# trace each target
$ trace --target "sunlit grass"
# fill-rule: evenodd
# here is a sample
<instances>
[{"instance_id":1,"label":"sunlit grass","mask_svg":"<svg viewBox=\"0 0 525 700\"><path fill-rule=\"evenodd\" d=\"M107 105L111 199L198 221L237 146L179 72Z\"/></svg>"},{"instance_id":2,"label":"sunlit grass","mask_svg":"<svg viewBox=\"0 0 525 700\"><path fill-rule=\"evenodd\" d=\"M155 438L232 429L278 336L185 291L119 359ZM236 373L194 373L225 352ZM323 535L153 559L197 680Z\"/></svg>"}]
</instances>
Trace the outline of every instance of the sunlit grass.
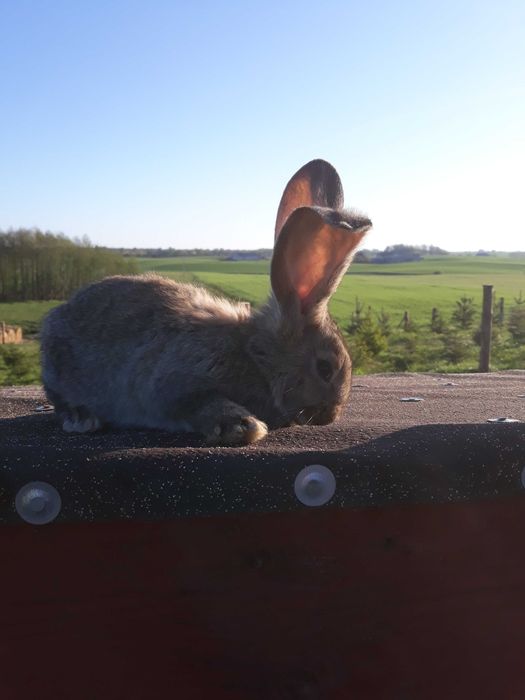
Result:
<instances>
[{"instance_id":1,"label":"sunlit grass","mask_svg":"<svg viewBox=\"0 0 525 700\"><path fill-rule=\"evenodd\" d=\"M355 264L344 278L329 307L344 332L355 310L357 299L364 310L371 307L374 317L383 312L389 314L392 328L397 329L406 310L417 328L417 334L424 348L428 346L428 357L423 352L422 359L412 368L419 371L463 371L476 369L478 350L473 341L468 358L455 365L436 360L433 365L430 356L433 339L429 330L432 308L436 307L448 322L457 302L463 296L472 297L478 314L474 325L478 326L483 284L493 284L496 298L504 297L507 311L521 294L525 295L525 263L524 259L500 257L448 256L425 259L419 262L387 265ZM210 257L142 259L138 261L141 272L151 271L174 279L206 285L215 291L236 299L248 301L257 306L267 298L270 288L270 261L220 261ZM30 342L3 350L0 365L0 383L30 383L39 381L38 343ZM61 301L29 301L10 303L0 303L0 321L15 325L21 325L26 336L36 333L45 314ZM525 368L525 349L506 344L493 348L493 367L498 369ZM383 371L379 360L375 365L369 365L367 371Z\"/></svg>"}]
</instances>

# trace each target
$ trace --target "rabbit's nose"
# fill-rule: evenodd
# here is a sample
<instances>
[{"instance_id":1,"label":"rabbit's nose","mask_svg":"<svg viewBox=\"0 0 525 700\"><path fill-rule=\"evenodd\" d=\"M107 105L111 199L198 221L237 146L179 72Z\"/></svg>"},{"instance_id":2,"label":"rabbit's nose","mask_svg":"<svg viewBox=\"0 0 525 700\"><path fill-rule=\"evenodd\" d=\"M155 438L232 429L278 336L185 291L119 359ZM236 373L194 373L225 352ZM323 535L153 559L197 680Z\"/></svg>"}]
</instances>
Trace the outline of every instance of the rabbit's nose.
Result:
<instances>
[{"instance_id":1,"label":"rabbit's nose","mask_svg":"<svg viewBox=\"0 0 525 700\"><path fill-rule=\"evenodd\" d=\"M319 425L325 425L331 423L335 420L336 415L334 411L326 410L321 412L317 413L312 422Z\"/></svg>"},{"instance_id":2,"label":"rabbit's nose","mask_svg":"<svg viewBox=\"0 0 525 700\"><path fill-rule=\"evenodd\" d=\"M316 412L313 418L312 417L312 422L319 425L325 425L333 422L337 417L338 411L336 407L330 406L324 406L320 408L318 407Z\"/></svg>"},{"instance_id":3,"label":"rabbit's nose","mask_svg":"<svg viewBox=\"0 0 525 700\"><path fill-rule=\"evenodd\" d=\"M297 421L301 424L311 424L322 425L330 423L334 421L336 416L336 410L330 407L322 407L316 406L314 407L305 407L298 413Z\"/></svg>"}]
</instances>

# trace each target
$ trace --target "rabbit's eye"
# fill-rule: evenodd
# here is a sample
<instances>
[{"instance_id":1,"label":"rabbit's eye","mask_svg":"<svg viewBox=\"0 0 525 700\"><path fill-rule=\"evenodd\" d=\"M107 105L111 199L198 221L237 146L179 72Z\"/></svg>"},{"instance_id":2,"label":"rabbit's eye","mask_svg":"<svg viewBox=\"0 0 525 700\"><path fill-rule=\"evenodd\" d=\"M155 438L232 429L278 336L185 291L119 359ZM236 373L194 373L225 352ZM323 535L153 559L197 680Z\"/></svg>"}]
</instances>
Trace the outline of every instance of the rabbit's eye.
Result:
<instances>
[{"instance_id":1,"label":"rabbit's eye","mask_svg":"<svg viewBox=\"0 0 525 700\"><path fill-rule=\"evenodd\" d=\"M325 382L329 381L333 373L333 370L330 362L324 359L318 359L316 365L318 374Z\"/></svg>"}]
</instances>

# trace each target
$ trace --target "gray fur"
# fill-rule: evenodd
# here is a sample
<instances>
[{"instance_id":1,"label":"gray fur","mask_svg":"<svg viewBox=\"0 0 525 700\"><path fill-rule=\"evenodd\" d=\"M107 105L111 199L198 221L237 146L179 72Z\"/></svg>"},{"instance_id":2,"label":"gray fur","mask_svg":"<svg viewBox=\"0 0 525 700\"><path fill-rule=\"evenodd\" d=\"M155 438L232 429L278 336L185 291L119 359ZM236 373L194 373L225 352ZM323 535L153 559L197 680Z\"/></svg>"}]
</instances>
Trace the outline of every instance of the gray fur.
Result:
<instances>
[{"instance_id":1,"label":"gray fur","mask_svg":"<svg viewBox=\"0 0 525 700\"><path fill-rule=\"evenodd\" d=\"M324 280L315 288L327 291L315 295L324 302L304 310L291 284L286 287L286 300L272 295L264 308L252 313L246 306L215 297L206 290L153 275L130 277L111 277L80 290L69 301L48 313L42 328L42 368L44 385L65 430L80 432L95 430L104 425L157 428L174 431L192 430L202 433L210 444L244 444L263 438L269 428L298 423L328 423L336 418L349 396L352 363L339 332L326 310L326 301L335 289L333 278ZM334 229L339 225L351 229L346 215L329 211L322 218ZM319 366L332 369L329 379L319 376ZM350 264L346 259L338 262L337 275ZM272 267L272 287L280 290L285 282L277 284ZM277 274L286 276L288 261ZM362 219L362 229L370 227L368 219ZM301 202L302 206L316 206L317 202ZM308 165L298 171L304 179ZM319 192L319 177L315 178L315 192ZM285 233L293 240L294 230Z\"/></svg>"}]
</instances>

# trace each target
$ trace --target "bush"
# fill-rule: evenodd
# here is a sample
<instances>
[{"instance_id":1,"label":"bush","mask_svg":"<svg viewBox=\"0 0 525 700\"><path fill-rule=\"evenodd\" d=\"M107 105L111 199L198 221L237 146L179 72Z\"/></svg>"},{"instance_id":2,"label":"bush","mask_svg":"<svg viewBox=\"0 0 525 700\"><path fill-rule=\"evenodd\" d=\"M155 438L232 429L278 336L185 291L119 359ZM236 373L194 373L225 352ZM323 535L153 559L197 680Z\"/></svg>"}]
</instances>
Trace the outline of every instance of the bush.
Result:
<instances>
[{"instance_id":1,"label":"bush","mask_svg":"<svg viewBox=\"0 0 525 700\"><path fill-rule=\"evenodd\" d=\"M472 327L476 313L472 298L462 297L459 301L456 302L456 308L452 315L452 321L462 329L468 329Z\"/></svg>"},{"instance_id":2,"label":"bush","mask_svg":"<svg viewBox=\"0 0 525 700\"><path fill-rule=\"evenodd\" d=\"M371 360L387 349L387 340L379 324L373 318L370 306L365 314L362 313L362 306L357 299L355 312L352 316L351 322L347 329L350 339L350 345L352 352L353 363L357 367L363 367L369 365Z\"/></svg>"},{"instance_id":3,"label":"bush","mask_svg":"<svg viewBox=\"0 0 525 700\"><path fill-rule=\"evenodd\" d=\"M506 369L510 368L521 369L525 369L525 344L516 345L512 340L510 340L495 347L493 350L491 358L491 365L492 369Z\"/></svg>"},{"instance_id":4,"label":"bush","mask_svg":"<svg viewBox=\"0 0 525 700\"><path fill-rule=\"evenodd\" d=\"M8 344L4 345L0 345L0 385L40 383L40 365L39 348L38 343L30 342L20 345Z\"/></svg>"},{"instance_id":5,"label":"bush","mask_svg":"<svg viewBox=\"0 0 525 700\"><path fill-rule=\"evenodd\" d=\"M525 305L519 304L511 308L509 315L508 326L508 330L514 341L519 344L525 343Z\"/></svg>"},{"instance_id":6,"label":"bush","mask_svg":"<svg viewBox=\"0 0 525 700\"><path fill-rule=\"evenodd\" d=\"M446 361L452 364L456 364L466 360L471 354L472 356L473 345L472 341L468 334L462 332L455 329L448 329L443 335L444 347L443 356Z\"/></svg>"},{"instance_id":7,"label":"bush","mask_svg":"<svg viewBox=\"0 0 525 700\"><path fill-rule=\"evenodd\" d=\"M382 361L384 369L389 371L402 372L412 370L416 360L416 352L418 344L418 337L416 333L409 331L398 331L390 336L387 350L381 354L380 359Z\"/></svg>"},{"instance_id":8,"label":"bush","mask_svg":"<svg viewBox=\"0 0 525 700\"><path fill-rule=\"evenodd\" d=\"M380 314L377 317L377 321L379 329L382 335L385 337L389 337L392 331L391 327L390 314L387 313L382 309Z\"/></svg>"},{"instance_id":9,"label":"bush","mask_svg":"<svg viewBox=\"0 0 525 700\"><path fill-rule=\"evenodd\" d=\"M500 325L493 323L491 333L491 343L492 349L504 342L504 329ZM481 339L482 335L481 328L476 329L472 335L472 339L477 346L481 346Z\"/></svg>"}]
</instances>

